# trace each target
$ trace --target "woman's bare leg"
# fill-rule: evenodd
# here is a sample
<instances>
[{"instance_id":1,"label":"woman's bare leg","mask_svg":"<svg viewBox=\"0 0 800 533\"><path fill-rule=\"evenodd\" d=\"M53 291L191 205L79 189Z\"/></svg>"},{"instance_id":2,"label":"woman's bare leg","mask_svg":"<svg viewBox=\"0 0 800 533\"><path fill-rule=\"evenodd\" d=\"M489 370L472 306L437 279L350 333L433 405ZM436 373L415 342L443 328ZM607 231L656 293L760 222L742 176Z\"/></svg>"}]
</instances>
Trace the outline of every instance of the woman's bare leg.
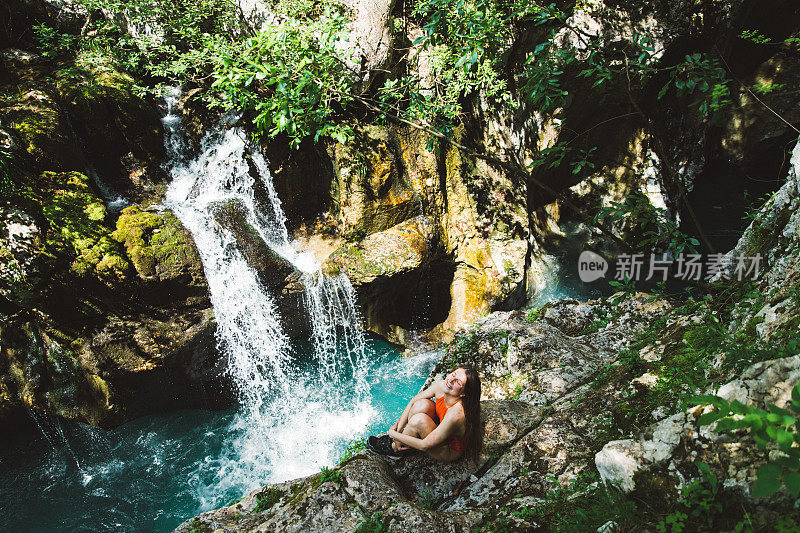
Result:
<instances>
[{"instance_id":1,"label":"woman's bare leg","mask_svg":"<svg viewBox=\"0 0 800 533\"><path fill-rule=\"evenodd\" d=\"M402 433L421 439L423 439L437 427L437 423L429 416L423 413L418 413L410 417L405 429ZM448 445L444 444L426 452L434 459L443 462L451 462L459 458L460 454L451 449Z\"/></svg>"},{"instance_id":2,"label":"woman's bare leg","mask_svg":"<svg viewBox=\"0 0 800 533\"><path fill-rule=\"evenodd\" d=\"M420 413L425 414L436 423L438 423L438 417L436 413L434 402L427 399L421 399L414 402L414 403L409 411L408 418L409 423L413 415ZM397 428L398 431L402 432L405 428Z\"/></svg>"},{"instance_id":3,"label":"woman's bare leg","mask_svg":"<svg viewBox=\"0 0 800 533\"><path fill-rule=\"evenodd\" d=\"M435 428L438 420L434 403L427 399L420 399L415 402L409 411L408 419L405 428L397 428L397 431L407 434L411 434L406 431L415 415L421 414L426 416L433 423L433 427ZM409 447L395 440L393 443L393 449L398 450L408 449ZM425 433L426 436L432 429Z\"/></svg>"}]
</instances>

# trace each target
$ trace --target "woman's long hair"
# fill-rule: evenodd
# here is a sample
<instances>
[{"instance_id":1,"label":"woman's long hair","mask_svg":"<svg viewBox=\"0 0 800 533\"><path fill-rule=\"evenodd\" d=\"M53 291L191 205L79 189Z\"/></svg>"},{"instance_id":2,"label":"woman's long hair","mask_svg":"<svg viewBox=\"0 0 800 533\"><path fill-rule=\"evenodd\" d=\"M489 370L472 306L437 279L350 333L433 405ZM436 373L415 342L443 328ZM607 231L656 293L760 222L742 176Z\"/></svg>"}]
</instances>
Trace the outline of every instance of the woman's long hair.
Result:
<instances>
[{"instance_id":1,"label":"woman's long hair","mask_svg":"<svg viewBox=\"0 0 800 533\"><path fill-rule=\"evenodd\" d=\"M464 370L466 374L466 382L464 388L464 394L461 399L462 405L465 415L465 431L464 440L466 448L465 451L465 456L473 459L477 459L483 447L483 428L481 422L481 407L480 403L481 393L481 384L479 375L475 368L469 365L460 365L455 368L460 368Z\"/></svg>"}]
</instances>

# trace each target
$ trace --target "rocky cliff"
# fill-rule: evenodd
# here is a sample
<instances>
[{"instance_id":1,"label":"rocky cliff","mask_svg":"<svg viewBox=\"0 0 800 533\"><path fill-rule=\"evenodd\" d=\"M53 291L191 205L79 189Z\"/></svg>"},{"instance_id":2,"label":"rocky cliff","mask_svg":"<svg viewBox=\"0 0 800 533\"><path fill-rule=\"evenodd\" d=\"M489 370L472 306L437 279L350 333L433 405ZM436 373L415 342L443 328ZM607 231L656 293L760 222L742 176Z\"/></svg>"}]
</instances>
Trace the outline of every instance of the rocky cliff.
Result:
<instances>
[{"instance_id":1,"label":"rocky cliff","mask_svg":"<svg viewBox=\"0 0 800 533\"><path fill-rule=\"evenodd\" d=\"M0 417L7 428L12 420L28 421L27 408L97 425L110 426L142 414L181 407L221 405L231 396L218 388L213 314L203 270L191 236L172 214L156 205L164 180L160 165L164 150L158 108L135 93L132 79L109 65L89 65L80 61L53 64L48 58L17 49L3 50L4 81L0 89L3 183L3 197L0 203L0 388Z\"/></svg>"},{"instance_id":2,"label":"rocky cliff","mask_svg":"<svg viewBox=\"0 0 800 533\"><path fill-rule=\"evenodd\" d=\"M435 464L422 455L392 461L352 446L337 465L314 476L257 489L227 507L205 513L183 523L176 531L417 531L553 531L713 530L797 528L796 503L787 488L769 497L753 498L750 493L761 467L781 453L774 442L765 449L746 433L716 431L698 419L711 407L687 407L686 400L702 392L755 407L788 408L792 389L800 383L800 357L795 339L800 302L781 290L797 260L795 221L800 215L797 181L800 147L786 183L760 211L735 249L764 255L763 275L756 282L737 279L732 270L713 283L707 297L698 299L628 292L589 302L562 300L528 311L496 312L459 331L430 379L457 363L473 363L481 373L486 446L478 462ZM759 228L768 228L771 239L753 239Z\"/></svg>"}]
</instances>

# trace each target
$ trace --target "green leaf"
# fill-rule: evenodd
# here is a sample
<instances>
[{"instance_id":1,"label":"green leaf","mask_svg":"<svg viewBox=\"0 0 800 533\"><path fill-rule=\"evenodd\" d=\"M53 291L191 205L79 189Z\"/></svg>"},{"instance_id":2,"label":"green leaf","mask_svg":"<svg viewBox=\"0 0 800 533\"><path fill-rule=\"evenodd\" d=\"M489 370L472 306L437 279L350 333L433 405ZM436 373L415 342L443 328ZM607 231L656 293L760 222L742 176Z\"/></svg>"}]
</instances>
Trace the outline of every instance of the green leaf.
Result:
<instances>
[{"instance_id":1,"label":"green leaf","mask_svg":"<svg viewBox=\"0 0 800 533\"><path fill-rule=\"evenodd\" d=\"M777 428L774 426L768 425L765 429L767 434L770 439L774 441L777 440Z\"/></svg>"},{"instance_id":2,"label":"green leaf","mask_svg":"<svg viewBox=\"0 0 800 533\"><path fill-rule=\"evenodd\" d=\"M792 416L792 414L789 410L781 408L773 404L769 404L768 408L770 412L775 414L787 416Z\"/></svg>"},{"instance_id":3,"label":"green leaf","mask_svg":"<svg viewBox=\"0 0 800 533\"><path fill-rule=\"evenodd\" d=\"M757 471L757 478L778 478L781 474L781 470L779 466L773 462L769 462L761 466Z\"/></svg>"},{"instance_id":4,"label":"green leaf","mask_svg":"<svg viewBox=\"0 0 800 533\"><path fill-rule=\"evenodd\" d=\"M712 423L727 415L725 415L716 411L711 411L713 412L706 413L702 415L698 418L698 425L701 427Z\"/></svg>"},{"instance_id":5,"label":"green leaf","mask_svg":"<svg viewBox=\"0 0 800 533\"><path fill-rule=\"evenodd\" d=\"M752 408L748 406L743 404L737 400L734 400L730 405L730 410L735 414L746 415L752 412Z\"/></svg>"},{"instance_id":6,"label":"green leaf","mask_svg":"<svg viewBox=\"0 0 800 533\"><path fill-rule=\"evenodd\" d=\"M764 424L762 417L754 413L746 415L742 420L742 423L750 427L753 431L757 431L763 428Z\"/></svg>"},{"instance_id":7,"label":"green leaf","mask_svg":"<svg viewBox=\"0 0 800 533\"><path fill-rule=\"evenodd\" d=\"M716 401L717 402L720 398L714 395L696 395L687 399L687 403L691 405L706 405L710 404L717 405ZM622 283L615 281L609 281L609 284L615 287L622 286Z\"/></svg>"},{"instance_id":8,"label":"green leaf","mask_svg":"<svg viewBox=\"0 0 800 533\"><path fill-rule=\"evenodd\" d=\"M777 479L771 478L764 478L760 477L754 482L751 494L752 498L756 498L768 496L778 491L781 485Z\"/></svg>"},{"instance_id":9,"label":"green leaf","mask_svg":"<svg viewBox=\"0 0 800 533\"><path fill-rule=\"evenodd\" d=\"M793 434L785 429L783 428L777 428L777 434L776 441L781 448L790 447L794 440Z\"/></svg>"},{"instance_id":10,"label":"green leaf","mask_svg":"<svg viewBox=\"0 0 800 533\"><path fill-rule=\"evenodd\" d=\"M760 449L764 449L768 443L769 441L760 436L754 433L753 437L757 445Z\"/></svg>"},{"instance_id":11,"label":"green leaf","mask_svg":"<svg viewBox=\"0 0 800 533\"><path fill-rule=\"evenodd\" d=\"M793 472L788 474L783 477L783 481L789 494L794 498L797 498L800 494L800 472Z\"/></svg>"},{"instance_id":12,"label":"green leaf","mask_svg":"<svg viewBox=\"0 0 800 533\"><path fill-rule=\"evenodd\" d=\"M772 462L781 468L788 470L800 470L800 458L794 457L778 457Z\"/></svg>"}]
</instances>

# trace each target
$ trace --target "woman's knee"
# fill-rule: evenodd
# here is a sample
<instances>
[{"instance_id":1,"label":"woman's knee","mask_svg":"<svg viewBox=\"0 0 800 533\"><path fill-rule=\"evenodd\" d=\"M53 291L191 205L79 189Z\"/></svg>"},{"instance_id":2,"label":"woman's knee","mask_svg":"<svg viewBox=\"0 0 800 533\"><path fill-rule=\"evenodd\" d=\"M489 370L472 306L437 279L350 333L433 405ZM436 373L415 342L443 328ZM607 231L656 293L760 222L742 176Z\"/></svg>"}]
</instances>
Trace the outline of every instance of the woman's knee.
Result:
<instances>
[{"instance_id":1,"label":"woman's knee","mask_svg":"<svg viewBox=\"0 0 800 533\"><path fill-rule=\"evenodd\" d=\"M436 423L428 414L422 413L417 413L409 418L408 424L418 432L429 432L436 427Z\"/></svg>"},{"instance_id":2,"label":"woman's knee","mask_svg":"<svg viewBox=\"0 0 800 533\"><path fill-rule=\"evenodd\" d=\"M434 403L427 399L419 399L414 402L409 413L409 420L414 414L422 413L433 419L435 415L435 408Z\"/></svg>"}]
</instances>

